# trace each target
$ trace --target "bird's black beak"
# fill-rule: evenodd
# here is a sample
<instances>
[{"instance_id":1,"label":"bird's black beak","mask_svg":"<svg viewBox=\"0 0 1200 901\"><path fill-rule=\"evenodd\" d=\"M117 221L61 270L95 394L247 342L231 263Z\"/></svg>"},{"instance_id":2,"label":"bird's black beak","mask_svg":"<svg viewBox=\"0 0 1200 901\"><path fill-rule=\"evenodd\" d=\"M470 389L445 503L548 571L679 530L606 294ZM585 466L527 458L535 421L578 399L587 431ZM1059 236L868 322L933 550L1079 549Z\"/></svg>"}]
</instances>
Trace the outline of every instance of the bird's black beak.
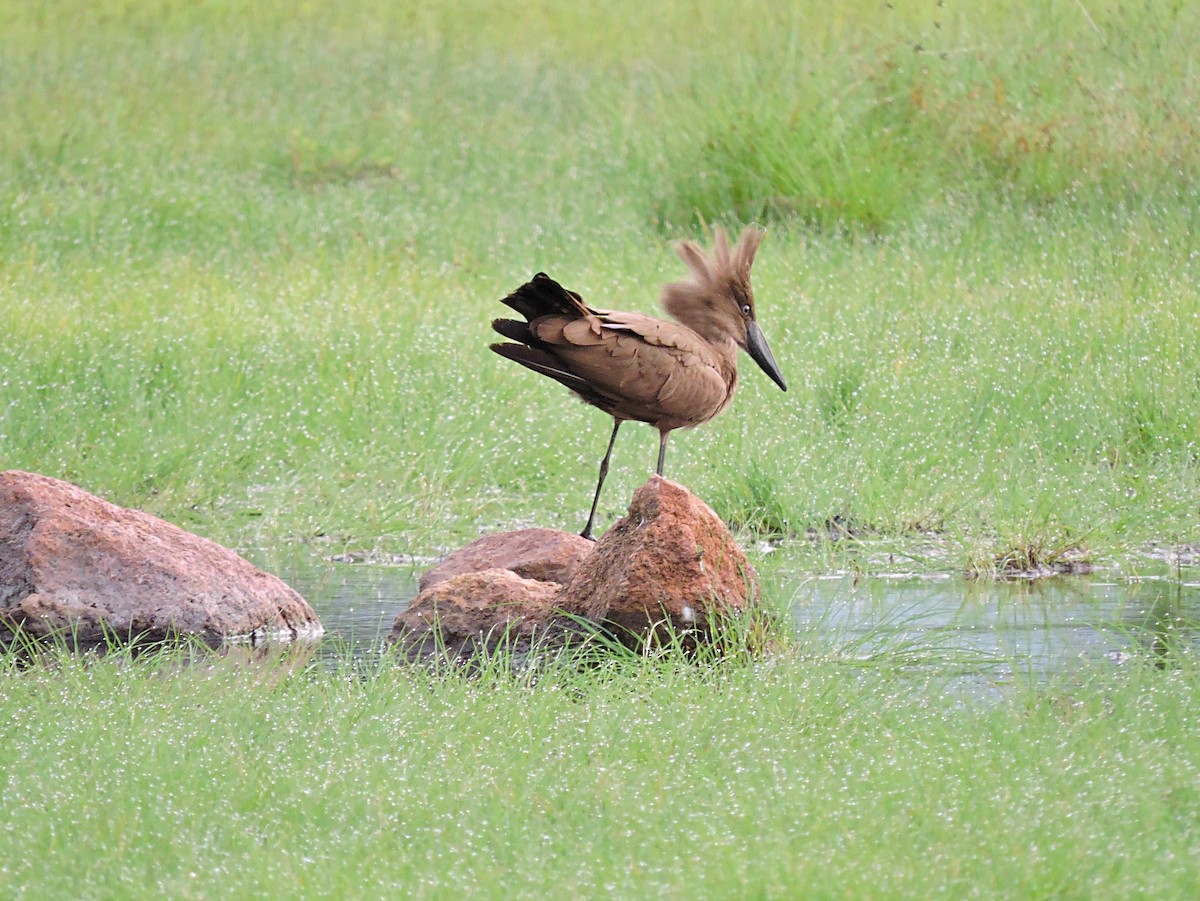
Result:
<instances>
[{"instance_id":1,"label":"bird's black beak","mask_svg":"<svg viewBox=\"0 0 1200 901\"><path fill-rule=\"evenodd\" d=\"M771 351L759 326L754 320L748 320L747 325L747 351L751 357L757 364L783 391L787 391L787 385L775 361Z\"/></svg>"}]
</instances>

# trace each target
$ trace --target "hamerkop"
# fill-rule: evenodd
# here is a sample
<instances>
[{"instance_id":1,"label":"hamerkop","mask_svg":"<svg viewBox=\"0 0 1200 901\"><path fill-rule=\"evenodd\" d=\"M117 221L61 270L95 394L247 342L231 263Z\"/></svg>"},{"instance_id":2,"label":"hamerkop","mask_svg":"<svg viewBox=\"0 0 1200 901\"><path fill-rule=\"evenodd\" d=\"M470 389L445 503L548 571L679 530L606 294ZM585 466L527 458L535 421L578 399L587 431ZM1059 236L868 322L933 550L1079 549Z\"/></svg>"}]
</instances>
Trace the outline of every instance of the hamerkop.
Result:
<instances>
[{"instance_id":1,"label":"hamerkop","mask_svg":"<svg viewBox=\"0 0 1200 901\"><path fill-rule=\"evenodd\" d=\"M737 383L737 347L742 348L782 390L787 387L757 321L749 271L765 232L748 226L731 253L725 231L716 228L713 255L708 255L693 241L680 242L676 250L690 270L691 279L664 285L660 296L663 307L676 321L672 322L637 313L597 310L586 305L580 296L541 273L501 301L523 316L527 322L500 318L491 323L496 332L517 343L491 344L491 350L560 382L586 402L610 414L615 421L583 536L590 540L600 495L620 423L631 420L649 423L661 432L656 472L662 476L668 436L673 429L693 427L712 419L731 402Z\"/></svg>"}]
</instances>

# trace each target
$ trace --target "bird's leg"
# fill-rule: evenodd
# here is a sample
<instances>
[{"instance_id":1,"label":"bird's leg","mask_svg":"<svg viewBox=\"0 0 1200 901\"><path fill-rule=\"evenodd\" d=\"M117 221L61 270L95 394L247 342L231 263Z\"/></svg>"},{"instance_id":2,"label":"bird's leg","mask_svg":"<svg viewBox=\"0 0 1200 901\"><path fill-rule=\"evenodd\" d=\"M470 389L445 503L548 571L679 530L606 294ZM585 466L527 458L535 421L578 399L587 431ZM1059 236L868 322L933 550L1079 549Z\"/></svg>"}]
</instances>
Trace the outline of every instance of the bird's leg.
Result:
<instances>
[{"instance_id":1,"label":"bird's leg","mask_svg":"<svg viewBox=\"0 0 1200 901\"><path fill-rule=\"evenodd\" d=\"M598 482L587 524L580 536L589 540L595 540L592 530L603 483L608 471L608 466L621 421L615 418L613 429L606 453L601 463Z\"/></svg>"},{"instance_id":2,"label":"bird's leg","mask_svg":"<svg viewBox=\"0 0 1200 901\"><path fill-rule=\"evenodd\" d=\"M669 435L669 430L664 430L660 432L660 446L656 471L657 475L662 476L664 467L666 448Z\"/></svg>"}]
</instances>

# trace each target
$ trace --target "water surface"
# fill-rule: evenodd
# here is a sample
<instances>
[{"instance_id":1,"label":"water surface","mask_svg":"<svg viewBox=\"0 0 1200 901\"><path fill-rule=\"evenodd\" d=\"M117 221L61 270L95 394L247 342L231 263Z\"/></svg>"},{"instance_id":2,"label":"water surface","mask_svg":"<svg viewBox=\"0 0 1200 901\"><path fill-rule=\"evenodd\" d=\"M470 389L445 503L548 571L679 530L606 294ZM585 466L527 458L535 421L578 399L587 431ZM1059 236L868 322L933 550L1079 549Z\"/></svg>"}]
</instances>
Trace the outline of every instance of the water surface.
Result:
<instances>
[{"instance_id":1,"label":"water surface","mask_svg":"<svg viewBox=\"0 0 1200 901\"><path fill-rule=\"evenodd\" d=\"M1002 676L1018 669L1040 679L1086 662L1122 663L1134 654L1148 654L1162 660L1182 647L1194 647L1200 639L1200 585L1165 576L1063 576L1034 580L976 582L956 577L821 576L797 579L793 585L791 609L797 628L820 646L822 639L862 656L908 649L915 660L975 663L994 661L993 674Z\"/></svg>"},{"instance_id":2,"label":"water surface","mask_svg":"<svg viewBox=\"0 0 1200 901\"><path fill-rule=\"evenodd\" d=\"M764 579L764 588L786 600L798 637L818 651L835 651L864 659L883 654L901 654L926 665L988 667L993 677L1004 678L1021 669L1038 679L1087 661L1118 665L1136 653L1165 658L1179 648L1200 644L1200 568L1167 569L1131 576L1115 571L1084 576L1063 576L1034 580L976 582L953 576L892 574L870 576L790 574L785 564ZM416 594L420 568L411 565L383 566L303 557L278 565L275 570L311 603L324 624L330 648L348 645L357 653L377 653L394 620Z\"/></svg>"}]
</instances>

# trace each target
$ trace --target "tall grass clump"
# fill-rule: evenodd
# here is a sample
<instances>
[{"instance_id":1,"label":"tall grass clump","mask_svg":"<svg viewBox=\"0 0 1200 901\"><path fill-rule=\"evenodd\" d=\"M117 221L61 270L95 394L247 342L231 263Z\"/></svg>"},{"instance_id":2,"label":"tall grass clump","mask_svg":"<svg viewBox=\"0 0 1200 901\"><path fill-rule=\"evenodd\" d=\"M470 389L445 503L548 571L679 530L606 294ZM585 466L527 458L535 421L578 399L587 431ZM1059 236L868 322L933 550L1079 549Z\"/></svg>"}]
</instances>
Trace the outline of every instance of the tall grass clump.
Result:
<instances>
[{"instance_id":1,"label":"tall grass clump","mask_svg":"<svg viewBox=\"0 0 1200 901\"><path fill-rule=\"evenodd\" d=\"M1170 195L1190 189L1200 171L1197 136L1200 90L1188 62L1198 23L1195 9L1180 3L1153 9L1104 4L985 5L965 9L859 4L832 17L802 8L761 9L763 36L713 79L701 63L687 86L664 97L665 112L680 135L670 154L669 187L658 212L670 227L724 219L801 221L821 228L883 231L956 206L973 210L998 203L1038 204L1093 198L1106 208L1141 195ZM855 16L872 21L871 29L850 26Z\"/></svg>"}]
</instances>

